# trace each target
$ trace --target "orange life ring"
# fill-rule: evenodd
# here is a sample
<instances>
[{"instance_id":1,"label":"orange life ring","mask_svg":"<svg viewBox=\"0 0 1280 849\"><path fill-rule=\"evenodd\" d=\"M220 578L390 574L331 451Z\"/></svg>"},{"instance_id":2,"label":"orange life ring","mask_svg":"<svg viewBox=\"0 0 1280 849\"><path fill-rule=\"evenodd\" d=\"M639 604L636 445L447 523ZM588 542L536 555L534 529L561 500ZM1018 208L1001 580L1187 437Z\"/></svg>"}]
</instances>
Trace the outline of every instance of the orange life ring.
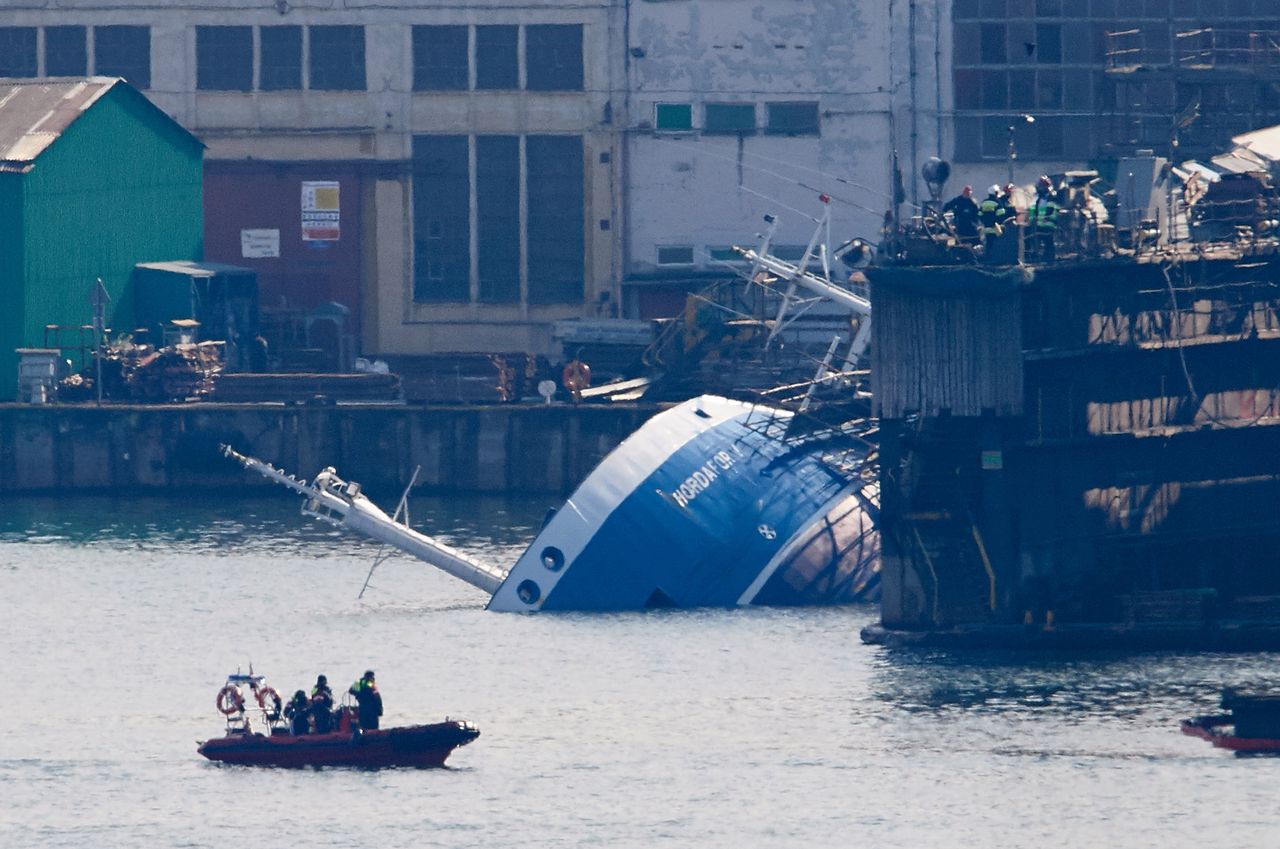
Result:
<instances>
[{"instance_id":1,"label":"orange life ring","mask_svg":"<svg viewBox=\"0 0 1280 849\"><path fill-rule=\"evenodd\" d=\"M228 683L218 692L215 704L218 711L226 716L230 716L236 713L242 713L244 709L244 700L238 687Z\"/></svg>"},{"instance_id":2,"label":"orange life ring","mask_svg":"<svg viewBox=\"0 0 1280 849\"><path fill-rule=\"evenodd\" d=\"M574 391L580 390L590 386L591 373L588 364L576 359L569 362L565 367L562 373L562 383L567 390Z\"/></svg>"},{"instance_id":3,"label":"orange life ring","mask_svg":"<svg viewBox=\"0 0 1280 849\"><path fill-rule=\"evenodd\" d=\"M282 712L283 704L281 697L277 691L271 686L267 686L255 689L256 702L262 710L263 709L272 720L278 719ZM268 705L268 700L270 700L270 708Z\"/></svg>"}]
</instances>

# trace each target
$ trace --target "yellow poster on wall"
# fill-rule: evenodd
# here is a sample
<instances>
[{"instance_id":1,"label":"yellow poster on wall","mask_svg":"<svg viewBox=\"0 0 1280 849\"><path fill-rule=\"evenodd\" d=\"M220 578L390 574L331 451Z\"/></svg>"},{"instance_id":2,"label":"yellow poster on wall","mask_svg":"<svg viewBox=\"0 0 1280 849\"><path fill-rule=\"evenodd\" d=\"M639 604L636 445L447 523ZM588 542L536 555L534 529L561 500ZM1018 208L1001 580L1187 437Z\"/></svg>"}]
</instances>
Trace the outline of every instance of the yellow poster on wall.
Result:
<instances>
[{"instance_id":1,"label":"yellow poster on wall","mask_svg":"<svg viewBox=\"0 0 1280 849\"><path fill-rule=\"evenodd\" d=\"M340 236L340 216L339 185L338 181L303 181L302 185L301 208L302 237L304 241L338 241Z\"/></svg>"}]
</instances>

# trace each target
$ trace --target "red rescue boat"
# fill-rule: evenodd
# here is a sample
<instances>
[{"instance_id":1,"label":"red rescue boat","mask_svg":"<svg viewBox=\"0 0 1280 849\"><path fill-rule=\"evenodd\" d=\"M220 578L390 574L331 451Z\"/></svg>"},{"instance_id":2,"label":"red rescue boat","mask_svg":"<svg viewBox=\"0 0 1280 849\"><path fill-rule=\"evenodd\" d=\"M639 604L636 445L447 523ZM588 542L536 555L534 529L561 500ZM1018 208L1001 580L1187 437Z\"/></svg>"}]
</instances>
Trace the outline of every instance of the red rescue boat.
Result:
<instances>
[{"instance_id":1,"label":"red rescue boat","mask_svg":"<svg viewBox=\"0 0 1280 849\"><path fill-rule=\"evenodd\" d=\"M348 704L338 708L333 732L294 735L283 721L280 700L274 689L265 685L262 676L236 674L228 677L227 685L218 693L217 708L227 717L227 730L223 737L199 742L198 753L213 761L239 765L285 767L328 766L348 766L370 768L393 767L442 767L453 750L469 743L479 736L479 730L469 722L449 720L439 723L374 730L359 729L355 708ZM247 684L255 702L248 702L240 690Z\"/></svg>"},{"instance_id":2,"label":"red rescue boat","mask_svg":"<svg viewBox=\"0 0 1280 849\"><path fill-rule=\"evenodd\" d=\"M1182 733L1207 740L1215 746L1244 754L1280 753L1280 696L1243 694L1229 688L1224 689L1221 704L1229 713L1208 715L1183 720L1180 726Z\"/></svg>"}]
</instances>

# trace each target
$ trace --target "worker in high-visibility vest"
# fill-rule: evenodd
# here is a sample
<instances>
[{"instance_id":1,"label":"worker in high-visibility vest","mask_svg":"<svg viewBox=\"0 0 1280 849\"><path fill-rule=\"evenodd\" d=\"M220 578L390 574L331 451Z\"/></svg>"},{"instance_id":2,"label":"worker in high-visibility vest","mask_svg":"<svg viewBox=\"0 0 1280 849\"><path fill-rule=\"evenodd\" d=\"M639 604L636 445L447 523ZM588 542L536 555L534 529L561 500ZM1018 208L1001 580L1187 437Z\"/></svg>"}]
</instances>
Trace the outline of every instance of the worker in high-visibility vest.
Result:
<instances>
[{"instance_id":1,"label":"worker in high-visibility vest","mask_svg":"<svg viewBox=\"0 0 1280 849\"><path fill-rule=\"evenodd\" d=\"M987 196L979 205L979 220L981 225L986 254L989 258L993 251L995 240L1002 234L1002 227L1001 222L1005 216L1004 208L999 198L1001 190L998 185L993 185L989 188Z\"/></svg>"},{"instance_id":2,"label":"worker in high-visibility vest","mask_svg":"<svg viewBox=\"0 0 1280 849\"><path fill-rule=\"evenodd\" d=\"M1042 176L1036 184L1036 199L1028 210L1028 221L1034 230L1034 236L1037 246L1038 259L1042 262L1053 262L1055 258L1055 240L1060 209L1052 190L1052 181L1046 176Z\"/></svg>"}]
</instances>

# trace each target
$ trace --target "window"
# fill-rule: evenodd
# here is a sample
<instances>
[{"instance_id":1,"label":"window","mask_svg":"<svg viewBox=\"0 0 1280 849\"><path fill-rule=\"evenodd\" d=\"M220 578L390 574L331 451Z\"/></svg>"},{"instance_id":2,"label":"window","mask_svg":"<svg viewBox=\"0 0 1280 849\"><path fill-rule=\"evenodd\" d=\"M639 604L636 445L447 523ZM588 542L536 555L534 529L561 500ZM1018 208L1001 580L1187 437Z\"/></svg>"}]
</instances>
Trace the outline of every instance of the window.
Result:
<instances>
[{"instance_id":1,"label":"window","mask_svg":"<svg viewBox=\"0 0 1280 849\"><path fill-rule=\"evenodd\" d=\"M536 304L565 303L580 303L584 300L585 282L584 157L582 136L527 136L526 142L528 302Z\"/></svg>"},{"instance_id":2,"label":"window","mask_svg":"<svg viewBox=\"0 0 1280 849\"><path fill-rule=\"evenodd\" d=\"M716 247L708 246L708 254L710 258L715 264L724 263L745 263L745 258L731 247Z\"/></svg>"},{"instance_id":3,"label":"window","mask_svg":"<svg viewBox=\"0 0 1280 849\"><path fill-rule=\"evenodd\" d=\"M1044 64L1060 64L1062 60L1062 47L1061 26L1057 24L1041 24L1036 26L1036 57L1038 62Z\"/></svg>"},{"instance_id":4,"label":"window","mask_svg":"<svg viewBox=\"0 0 1280 849\"><path fill-rule=\"evenodd\" d=\"M481 89L502 89L513 90L519 88L517 47L519 27L515 26L484 25L475 27L476 47L476 88Z\"/></svg>"},{"instance_id":5,"label":"window","mask_svg":"<svg viewBox=\"0 0 1280 849\"><path fill-rule=\"evenodd\" d=\"M478 300L491 303L518 303L520 299L520 161L518 136L477 136L476 141L476 212L478 263Z\"/></svg>"},{"instance_id":6,"label":"window","mask_svg":"<svg viewBox=\"0 0 1280 849\"><path fill-rule=\"evenodd\" d=\"M151 72L150 49L150 31L148 26L122 26L100 26L94 28L95 54L95 71L97 75L122 77L135 87L141 89L149 89Z\"/></svg>"},{"instance_id":7,"label":"window","mask_svg":"<svg viewBox=\"0 0 1280 849\"><path fill-rule=\"evenodd\" d=\"M658 103L655 107L655 128L659 130L692 130L692 104L680 104Z\"/></svg>"},{"instance_id":8,"label":"window","mask_svg":"<svg viewBox=\"0 0 1280 849\"><path fill-rule=\"evenodd\" d=\"M663 266L676 265L692 265L694 261L694 249L690 246L657 246L657 265Z\"/></svg>"},{"instance_id":9,"label":"window","mask_svg":"<svg viewBox=\"0 0 1280 849\"><path fill-rule=\"evenodd\" d=\"M468 44L468 26L413 26L414 90L466 90L469 86Z\"/></svg>"},{"instance_id":10,"label":"window","mask_svg":"<svg viewBox=\"0 0 1280 849\"><path fill-rule=\"evenodd\" d=\"M755 132L755 104L723 104L707 103L704 108L704 132L708 134L750 134Z\"/></svg>"},{"instance_id":11,"label":"window","mask_svg":"<svg viewBox=\"0 0 1280 849\"><path fill-rule=\"evenodd\" d=\"M523 275L525 302L532 304L583 303L585 284L585 163L582 136L418 136L413 139L413 230L414 300L419 303L450 302L520 303ZM521 213L522 186L528 204Z\"/></svg>"},{"instance_id":12,"label":"window","mask_svg":"<svg viewBox=\"0 0 1280 849\"><path fill-rule=\"evenodd\" d=\"M197 26L196 34L197 88L203 90L228 91L248 91L252 89L253 57L252 27L248 26Z\"/></svg>"},{"instance_id":13,"label":"window","mask_svg":"<svg viewBox=\"0 0 1280 849\"><path fill-rule=\"evenodd\" d=\"M310 88L314 90L349 91L362 91L366 89L365 51L364 27L360 26L327 25L309 27L310 49L309 56Z\"/></svg>"},{"instance_id":14,"label":"window","mask_svg":"<svg viewBox=\"0 0 1280 849\"><path fill-rule=\"evenodd\" d=\"M570 25L532 25L526 27L526 89L538 91L580 91L584 89L582 24Z\"/></svg>"},{"instance_id":15,"label":"window","mask_svg":"<svg viewBox=\"0 0 1280 849\"><path fill-rule=\"evenodd\" d=\"M413 145L414 301L470 301L470 184L468 136L417 136Z\"/></svg>"},{"instance_id":16,"label":"window","mask_svg":"<svg viewBox=\"0 0 1280 849\"><path fill-rule=\"evenodd\" d=\"M53 26L45 28L45 75L50 76L83 76L87 74L86 28L82 26Z\"/></svg>"},{"instance_id":17,"label":"window","mask_svg":"<svg viewBox=\"0 0 1280 849\"><path fill-rule=\"evenodd\" d=\"M259 89L265 91L298 90L302 88L301 70L302 66L302 32L300 26L264 26L259 29L260 50Z\"/></svg>"},{"instance_id":18,"label":"window","mask_svg":"<svg viewBox=\"0 0 1280 849\"><path fill-rule=\"evenodd\" d=\"M1007 62L1006 39L1006 32L1004 24L982 24L980 30L980 51L981 61L985 64L1003 64Z\"/></svg>"},{"instance_id":19,"label":"window","mask_svg":"<svg viewBox=\"0 0 1280 849\"><path fill-rule=\"evenodd\" d=\"M767 120L767 132L773 134L798 135L819 135L819 115L817 102L778 102L766 104Z\"/></svg>"},{"instance_id":20,"label":"window","mask_svg":"<svg viewBox=\"0 0 1280 849\"><path fill-rule=\"evenodd\" d=\"M33 27L0 27L0 77L35 77L37 73L37 30Z\"/></svg>"}]
</instances>

